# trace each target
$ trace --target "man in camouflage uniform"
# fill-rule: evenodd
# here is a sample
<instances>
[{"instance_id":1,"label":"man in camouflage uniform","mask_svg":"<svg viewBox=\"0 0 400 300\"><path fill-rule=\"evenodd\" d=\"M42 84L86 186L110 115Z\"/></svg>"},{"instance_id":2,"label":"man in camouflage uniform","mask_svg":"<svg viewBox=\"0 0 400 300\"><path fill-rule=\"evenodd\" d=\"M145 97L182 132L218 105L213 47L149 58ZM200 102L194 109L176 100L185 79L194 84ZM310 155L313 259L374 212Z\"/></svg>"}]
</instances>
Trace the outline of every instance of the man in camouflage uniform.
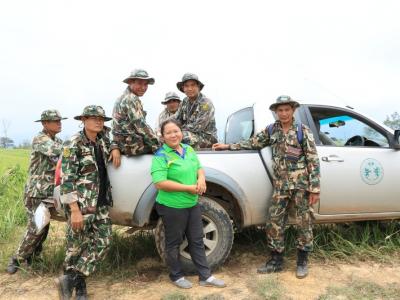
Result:
<instances>
[{"instance_id":1,"label":"man in camouflage uniform","mask_svg":"<svg viewBox=\"0 0 400 300\"><path fill-rule=\"evenodd\" d=\"M69 299L75 287L77 299L87 299L87 295L85 278L94 272L98 264L105 256L108 251L111 239L111 223L108 206L112 205L111 188L107 172L107 161L110 151L109 128L104 126L104 122L112 119L107 117L104 110L101 106L91 105L84 108L83 113L74 119L83 121L84 129L76 134L69 140L64 143L62 155L62 167L61 200L64 206L68 222L66 237L67 243L66 255L64 263L64 274L55 280L61 299Z\"/></svg>"},{"instance_id":2,"label":"man in camouflage uniform","mask_svg":"<svg viewBox=\"0 0 400 300\"><path fill-rule=\"evenodd\" d=\"M27 229L18 249L15 254L11 259L6 271L10 274L17 272L20 263L25 261L30 264L33 256L38 256L42 249L42 244L47 236L49 228L49 224L43 228L40 232L37 232L37 227L34 218L34 214L39 205L43 202L48 208L54 207L53 192L54 188L55 170L57 162L61 153L62 145L62 141L55 135L61 131L61 120L67 119L61 117L60 113L56 110L45 110L41 115L41 119L34 122L41 122L43 127L42 131L35 136L32 143L32 151L30 157L29 173L27 182L25 187L24 202L27 211L28 219L28 224Z\"/></svg>"},{"instance_id":3,"label":"man in camouflage uniform","mask_svg":"<svg viewBox=\"0 0 400 300\"><path fill-rule=\"evenodd\" d=\"M313 248L312 215L312 206L319 201L320 185L320 170L319 161L313 136L309 128L302 124L296 124L293 116L295 109L299 106L298 102L294 101L288 96L281 96L269 108L279 116L277 121L250 139L236 144L217 144L212 147L217 150L261 149L271 145L274 164L274 173L275 177L273 182L274 190L272 198L272 204L268 211L269 217L266 228L268 245L272 251L270 260L262 267L257 270L261 273L268 273L281 271L283 266L284 238L284 230L287 223L289 209L293 208L296 214L296 221L299 228L297 238L297 266L296 277L301 278L307 277L308 271L307 265L308 254ZM298 140L301 135L303 140Z\"/></svg>"},{"instance_id":4,"label":"man in camouflage uniform","mask_svg":"<svg viewBox=\"0 0 400 300\"><path fill-rule=\"evenodd\" d=\"M142 103L139 97L143 96L147 90L149 84L154 84L154 78L149 77L147 71L140 69L133 70L130 76L122 82L129 84L124 93L118 98L114 106L112 128L113 140L111 145L113 162L115 166L119 165L119 158L120 153L131 156L154 152L158 149L159 143L156 135L150 126L146 122L146 113L143 109Z\"/></svg>"},{"instance_id":5,"label":"man in camouflage uniform","mask_svg":"<svg viewBox=\"0 0 400 300\"><path fill-rule=\"evenodd\" d=\"M179 108L181 101L180 97L174 92L167 92L164 101L160 102L167 107L165 107L165 108L160 114L157 121L156 128L157 136L161 138L161 135L160 128L163 122L173 117Z\"/></svg>"},{"instance_id":6,"label":"man in camouflage uniform","mask_svg":"<svg viewBox=\"0 0 400 300\"><path fill-rule=\"evenodd\" d=\"M181 123L182 127L183 138L182 142L191 145L194 149L205 148L210 148L213 144L217 142L217 132L214 114L215 110L212 102L200 92L205 85L199 80L197 75L189 73L183 74L183 76L181 81L177 83L177 88L186 95L182 102L181 106L177 113L175 118Z\"/></svg>"}]
</instances>

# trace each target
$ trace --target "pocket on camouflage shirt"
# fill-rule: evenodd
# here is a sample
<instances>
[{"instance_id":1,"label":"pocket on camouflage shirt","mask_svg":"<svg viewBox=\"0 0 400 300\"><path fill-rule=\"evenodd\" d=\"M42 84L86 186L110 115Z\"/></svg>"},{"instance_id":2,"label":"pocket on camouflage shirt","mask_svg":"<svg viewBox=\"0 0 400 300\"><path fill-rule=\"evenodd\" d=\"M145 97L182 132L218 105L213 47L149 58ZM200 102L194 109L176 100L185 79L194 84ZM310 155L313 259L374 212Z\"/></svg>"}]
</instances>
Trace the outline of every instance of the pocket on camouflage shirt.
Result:
<instances>
[{"instance_id":1,"label":"pocket on camouflage shirt","mask_svg":"<svg viewBox=\"0 0 400 300\"><path fill-rule=\"evenodd\" d=\"M286 159L293 162L297 162L302 154L302 150L301 148L297 148L292 146L288 146L287 148L286 155Z\"/></svg>"}]
</instances>

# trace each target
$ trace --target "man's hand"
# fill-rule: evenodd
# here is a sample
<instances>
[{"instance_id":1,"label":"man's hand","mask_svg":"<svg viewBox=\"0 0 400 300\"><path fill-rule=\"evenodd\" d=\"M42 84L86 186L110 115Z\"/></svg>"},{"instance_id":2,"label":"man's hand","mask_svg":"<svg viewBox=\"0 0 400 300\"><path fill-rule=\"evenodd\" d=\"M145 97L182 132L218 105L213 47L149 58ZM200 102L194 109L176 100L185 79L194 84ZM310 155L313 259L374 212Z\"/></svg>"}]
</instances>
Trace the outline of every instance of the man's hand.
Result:
<instances>
[{"instance_id":1,"label":"man's hand","mask_svg":"<svg viewBox=\"0 0 400 300\"><path fill-rule=\"evenodd\" d=\"M311 206L319 202L320 198L320 194L318 193L310 193L309 198L309 205L311 205Z\"/></svg>"},{"instance_id":2,"label":"man's hand","mask_svg":"<svg viewBox=\"0 0 400 300\"><path fill-rule=\"evenodd\" d=\"M72 202L74 203L69 204L71 212L70 224L72 228L73 231L78 232L83 229L83 225L84 225L83 221L83 217L78 205L77 202Z\"/></svg>"},{"instance_id":3,"label":"man's hand","mask_svg":"<svg viewBox=\"0 0 400 300\"><path fill-rule=\"evenodd\" d=\"M117 168L120 166L121 162L121 157L120 150L117 148L111 151L108 161L112 160L114 167Z\"/></svg>"},{"instance_id":4,"label":"man's hand","mask_svg":"<svg viewBox=\"0 0 400 300\"><path fill-rule=\"evenodd\" d=\"M228 150L229 148L229 144L217 143L212 145L212 150Z\"/></svg>"}]
</instances>

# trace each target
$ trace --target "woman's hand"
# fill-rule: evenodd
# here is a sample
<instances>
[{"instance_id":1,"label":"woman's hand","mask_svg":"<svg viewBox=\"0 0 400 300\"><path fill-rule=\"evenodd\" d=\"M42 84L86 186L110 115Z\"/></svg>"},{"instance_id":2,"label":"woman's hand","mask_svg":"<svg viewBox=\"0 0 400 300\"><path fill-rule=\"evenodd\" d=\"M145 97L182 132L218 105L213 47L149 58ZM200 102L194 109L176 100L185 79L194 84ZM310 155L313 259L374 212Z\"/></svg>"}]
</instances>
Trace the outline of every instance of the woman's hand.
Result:
<instances>
[{"instance_id":1,"label":"woman's hand","mask_svg":"<svg viewBox=\"0 0 400 300\"><path fill-rule=\"evenodd\" d=\"M186 186L187 188L187 192L191 193L192 194L197 194L197 185L190 185Z\"/></svg>"},{"instance_id":2,"label":"woman's hand","mask_svg":"<svg viewBox=\"0 0 400 300\"><path fill-rule=\"evenodd\" d=\"M199 195L201 195L205 193L206 191L206 182L204 176L200 176L197 181L196 189L196 193Z\"/></svg>"}]
</instances>

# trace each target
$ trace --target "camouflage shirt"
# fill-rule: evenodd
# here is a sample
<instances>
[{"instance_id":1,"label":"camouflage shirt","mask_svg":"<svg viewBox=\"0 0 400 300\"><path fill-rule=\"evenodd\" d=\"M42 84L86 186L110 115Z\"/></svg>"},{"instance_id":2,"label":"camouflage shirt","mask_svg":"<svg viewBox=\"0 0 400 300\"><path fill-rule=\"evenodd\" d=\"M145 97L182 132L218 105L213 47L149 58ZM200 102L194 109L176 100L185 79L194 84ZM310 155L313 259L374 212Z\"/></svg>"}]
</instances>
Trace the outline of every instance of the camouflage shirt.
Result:
<instances>
[{"instance_id":1,"label":"camouflage shirt","mask_svg":"<svg viewBox=\"0 0 400 300\"><path fill-rule=\"evenodd\" d=\"M55 185L55 169L62 150L62 140L57 137L52 138L50 135L43 130L35 136L32 142L32 151L30 157L29 173L25 191L26 197L45 198L52 197Z\"/></svg>"},{"instance_id":2,"label":"camouflage shirt","mask_svg":"<svg viewBox=\"0 0 400 300\"><path fill-rule=\"evenodd\" d=\"M173 117L174 117L176 112L175 113L171 113L166 107L160 114L157 121L156 128L157 136L161 137L161 131L160 133L161 128L161 124L165 121Z\"/></svg>"},{"instance_id":3,"label":"camouflage shirt","mask_svg":"<svg viewBox=\"0 0 400 300\"><path fill-rule=\"evenodd\" d=\"M150 126L146 122L146 113L143 109L142 103L139 97L132 93L128 87L122 96L116 101L113 112L113 120L112 127L113 141L110 149L119 148L121 153L129 156L155 152L159 148L159 143L156 135Z\"/></svg>"},{"instance_id":4,"label":"camouflage shirt","mask_svg":"<svg viewBox=\"0 0 400 300\"><path fill-rule=\"evenodd\" d=\"M315 143L312 133L308 127L302 124L303 134L303 138L302 145L299 144L297 133L297 127L294 121L289 131L285 134L282 129L280 121L276 121L270 137L267 127L249 140L234 144L229 145L231 150L248 149L261 149L267 146L271 146L274 165L274 176L275 174L274 184L275 188L284 190L293 189L301 189L316 193L320 193L320 165Z\"/></svg>"},{"instance_id":5,"label":"camouflage shirt","mask_svg":"<svg viewBox=\"0 0 400 300\"><path fill-rule=\"evenodd\" d=\"M83 214L90 213L95 213L99 194L99 189L100 177L96 160L94 143L87 138L84 131L80 131L69 140L64 143L62 157L62 170L61 193L61 203L68 204L78 201L81 210ZM100 148L106 167L110 151L110 141L108 134L110 129L105 126L105 130L97 135L96 143ZM106 197L110 205L112 200L111 193L111 187L107 177L107 184Z\"/></svg>"},{"instance_id":6,"label":"camouflage shirt","mask_svg":"<svg viewBox=\"0 0 400 300\"><path fill-rule=\"evenodd\" d=\"M188 97L184 98L178 111L175 118L182 124L182 130L191 132L202 136L215 142L218 140L217 133L216 124L214 115L215 111L214 106L210 99L206 98L201 92L197 98L192 104Z\"/></svg>"}]
</instances>

